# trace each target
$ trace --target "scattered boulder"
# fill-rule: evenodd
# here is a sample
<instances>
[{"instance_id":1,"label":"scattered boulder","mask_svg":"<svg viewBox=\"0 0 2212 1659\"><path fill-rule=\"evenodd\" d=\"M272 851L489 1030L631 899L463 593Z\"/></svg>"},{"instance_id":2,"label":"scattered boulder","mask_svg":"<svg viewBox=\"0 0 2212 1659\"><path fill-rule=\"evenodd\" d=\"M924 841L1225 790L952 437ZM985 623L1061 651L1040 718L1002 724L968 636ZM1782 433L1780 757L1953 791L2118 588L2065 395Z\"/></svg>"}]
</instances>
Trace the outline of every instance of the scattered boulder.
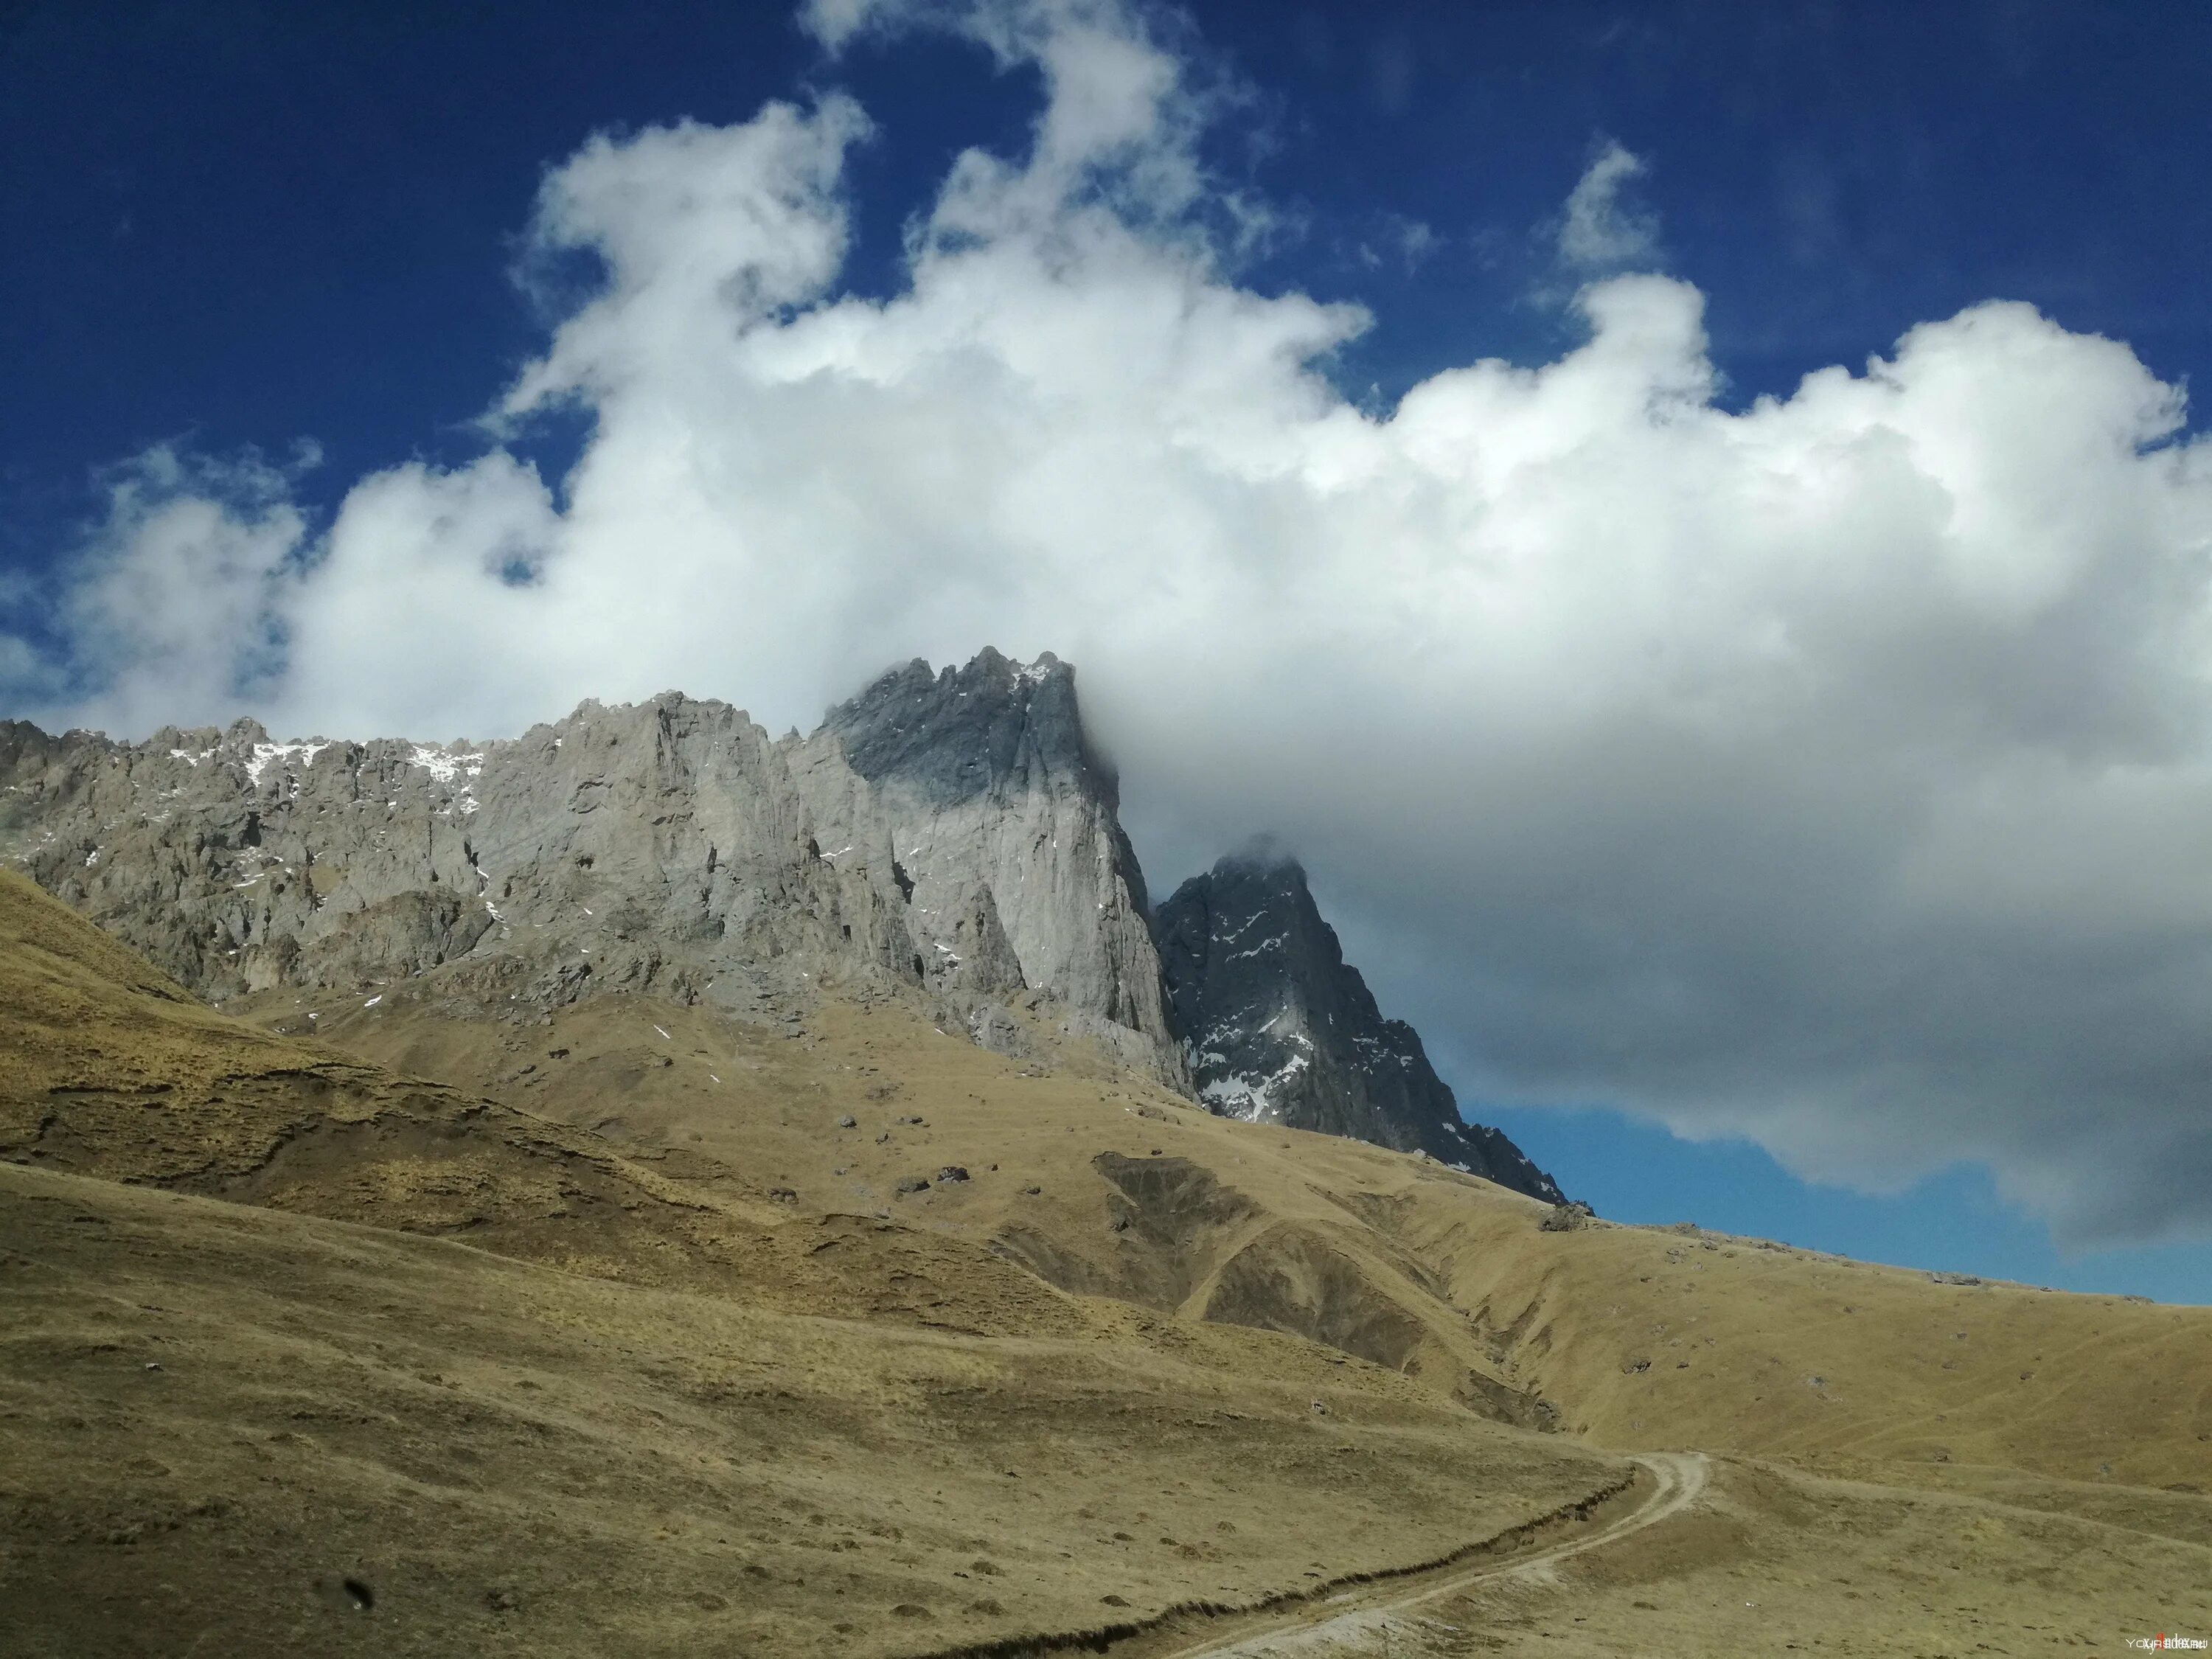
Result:
<instances>
[{"instance_id":1,"label":"scattered boulder","mask_svg":"<svg viewBox=\"0 0 2212 1659\"><path fill-rule=\"evenodd\" d=\"M898 1195L904 1196L927 1190L930 1188L932 1183L927 1176L910 1176L901 1179L896 1183L895 1191Z\"/></svg>"},{"instance_id":2,"label":"scattered boulder","mask_svg":"<svg viewBox=\"0 0 2212 1659\"><path fill-rule=\"evenodd\" d=\"M1560 1232L1577 1230L1584 1226L1595 1215L1588 1205L1578 1202L1563 1202L1551 1206L1539 1224L1540 1231Z\"/></svg>"},{"instance_id":3,"label":"scattered boulder","mask_svg":"<svg viewBox=\"0 0 2212 1659\"><path fill-rule=\"evenodd\" d=\"M838 1119L836 1127L842 1129L852 1129L857 1127L857 1121L854 1116L849 1114L842 1116Z\"/></svg>"},{"instance_id":4,"label":"scattered boulder","mask_svg":"<svg viewBox=\"0 0 2212 1659\"><path fill-rule=\"evenodd\" d=\"M950 1184L967 1182L971 1178L966 1167L955 1164L945 1166L939 1172L937 1180L939 1184Z\"/></svg>"}]
</instances>

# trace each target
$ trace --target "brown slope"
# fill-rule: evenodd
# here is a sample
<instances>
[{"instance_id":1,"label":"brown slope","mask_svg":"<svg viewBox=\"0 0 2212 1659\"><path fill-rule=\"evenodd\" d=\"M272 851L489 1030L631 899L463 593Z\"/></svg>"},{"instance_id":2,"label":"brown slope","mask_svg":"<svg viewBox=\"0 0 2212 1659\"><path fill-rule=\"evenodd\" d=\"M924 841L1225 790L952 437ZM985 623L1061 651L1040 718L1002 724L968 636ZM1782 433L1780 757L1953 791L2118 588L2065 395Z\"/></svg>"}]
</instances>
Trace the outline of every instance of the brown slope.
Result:
<instances>
[{"instance_id":1,"label":"brown slope","mask_svg":"<svg viewBox=\"0 0 2212 1659\"><path fill-rule=\"evenodd\" d=\"M1423 1265L1391 1244L1301 1161L1332 1137L1252 1128L1209 1115L1143 1079L1103 1070L1041 1030L1026 1048L1072 1061L1015 1060L933 1028L910 1009L818 997L802 1030L744 1023L710 1008L625 995L573 1006L526 1028L469 1016L435 973L363 996L305 1001L289 993L240 1005L250 1017L292 1030L312 1023L327 1041L395 1064L431 1071L642 1153L679 1150L751 1172L792 1194L791 1213L813 1225L890 1222L950 1249L965 1246L1075 1297L1119 1298L1159 1312L1296 1334L1414 1378L1433 1395L1523 1427L1550 1426L1546 1405L1505 1376ZM1397 1179L1412 1164L1398 1155L1345 1145ZM1437 1170L1436 1177L1495 1194L1489 1184ZM967 1180L941 1181L945 1168L965 1170ZM1540 1206L1510 1198L1532 1219Z\"/></svg>"},{"instance_id":2,"label":"brown slope","mask_svg":"<svg viewBox=\"0 0 2212 1659\"><path fill-rule=\"evenodd\" d=\"M1186 1601L1265 1601L1299 1585L1407 1566L1609 1488L1620 1466L1589 1448L1482 1424L1445 1403L1458 1353L1488 1346L1505 1376L1557 1387L1573 1421L1611 1439L1769 1446L1799 1462L1869 1462L1942 1486L1913 1492L1723 1463L1711 1501L1622 1545L1377 1628L1395 1651L1487 1651L1561 1638L1618 1651L1709 1652L1847 1635L1849 1651L2027 1650L2105 1638L2139 1607L2196 1619L2211 1525L2198 1494L2022 1473L2122 1422L2146 1437L2119 1477L2190 1485L2188 1383L2203 1326L2197 1310L2148 1310L2112 1358L2064 1348L2056 1415L2021 1444L1987 1376L1936 1358L1899 1410L1955 1424L1964 1451L2016 1464L1908 1462L1887 1419L1757 1386L1836 1322L1815 1294L1847 1272L1882 1282L1841 1358L1866 1361L1853 1396L1907 1374L1890 1341L1976 1290L1729 1241L1628 1228L1540 1232L1537 1206L1355 1143L1218 1122L1097 1073L1036 1076L913 1023L821 1004L805 1035L771 1037L637 1000L530 1030L437 1012L434 985L324 1009L338 1042L494 1066L530 1107L495 1108L306 1045L246 1034L33 916L1 938L0 1060L12 1101L61 1080L27 1117L78 1127L16 1158L172 1157L122 1106L263 1133L293 1074L335 1060L331 1088L415 1090L419 1120L474 1109L458 1140L492 1139L490 1187L525 1186L546 1141L633 1183L609 1211L568 1194L534 1221L592 1266L635 1279L657 1260L575 1247L657 1213L640 1195L671 1152L745 1173L688 1175L676 1196L792 1186L769 1214L763 1278L872 1315L946 1322L931 1271L981 1267L956 1287L984 1317L1010 1318L1007 1283L1073 1322L1072 1334L981 1338L774 1312L675 1238L659 1260L706 1297L559 1273L460 1245L19 1168L0 1176L0 1585L15 1650L74 1652L909 1653L1000 1651L1027 1632L1094 1633ZM363 1138L294 1182L284 1202L413 1213L421 1153ZM1604 1362L1621 1335L1660 1322L1670 1291L1716 1338L1711 1394ZM1967 1330L1966 1346L2080 1334L2114 1304L2036 1296L2039 1324ZM1001 1255L1018 1224L1049 1271L1165 1310L1059 1297ZM1224 1320L1296 1330L1382 1359L1397 1316L1422 1332L1391 1367ZM891 1176L963 1160L974 1178L893 1197ZM532 1244L481 1197L494 1219L465 1237ZM352 1121L386 1126L389 1110L348 1095Z\"/></svg>"},{"instance_id":3,"label":"brown slope","mask_svg":"<svg viewBox=\"0 0 2212 1659\"><path fill-rule=\"evenodd\" d=\"M21 878L0 872L0 1159L445 1237L580 1272L739 1293L799 1310L866 1310L884 1317L994 1329L1070 1329L1079 1316L1034 1279L981 1251L859 1222L800 1227L769 1183L680 1147L617 1147L585 1130L380 1065L319 1042L259 1030L216 1012Z\"/></svg>"},{"instance_id":4,"label":"brown slope","mask_svg":"<svg viewBox=\"0 0 2212 1659\"><path fill-rule=\"evenodd\" d=\"M375 1008L324 1006L327 1037L367 1054L400 1054L640 1148L688 1148L789 1184L803 1214L888 1212L938 1234L993 1247L1063 1288L1205 1319L1292 1332L1407 1375L1437 1394L1530 1425L1558 1419L1607 1445L1688 1447L1788 1458L1833 1469L2008 1468L2070 1480L2212 1486L2212 1311L2014 1287L1937 1282L1929 1275L1711 1235L1598 1224L1570 1232L1542 1231L1543 1206L1480 1181L1358 1142L1213 1119L1139 1081L1019 1064L938 1032L896 1009L857 1010L824 997L797 1036L640 997L564 1011L525 1042L441 1014L435 984L398 988ZM955 1163L970 1168L973 1181L899 1198L896 1182ZM265 1017L298 1022L305 1011L287 1005Z\"/></svg>"},{"instance_id":5,"label":"brown slope","mask_svg":"<svg viewBox=\"0 0 2212 1659\"><path fill-rule=\"evenodd\" d=\"M9 1165L0 1174L0 1584L10 1653L887 1654L1099 1631L1195 1601L1234 1607L1443 1556L1618 1487L1628 1471L1601 1454L1479 1422L1395 1374L1263 1332L1202 1327L1062 1296L974 1242L921 1228L793 1212L748 1224L744 1182L694 1156L680 1180L580 1130L218 1017L36 895L0 877L0 1088ZM1030 1333L997 1338L911 1328L967 1321ZM866 1319L823 1319L762 1304L842 1305ZM258 1207L149 1188L166 1184L248 1199ZM408 1231L325 1218L357 1213Z\"/></svg>"},{"instance_id":6,"label":"brown slope","mask_svg":"<svg viewBox=\"0 0 2212 1659\"><path fill-rule=\"evenodd\" d=\"M1620 1485L1627 1470L1585 1449L1478 1422L1372 1369L1334 1370L1304 1343L1224 1330L1176 1344L1137 1321L1073 1339L972 1337L773 1312L744 1302L563 1273L442 1241L24 1168L0 1169L0 1649L13 1656L234 1655L889 1656L1126 1624L1192 1601L1238 1607L1334 1577L1430 1560Z\"/></svg>"}]
</instances>

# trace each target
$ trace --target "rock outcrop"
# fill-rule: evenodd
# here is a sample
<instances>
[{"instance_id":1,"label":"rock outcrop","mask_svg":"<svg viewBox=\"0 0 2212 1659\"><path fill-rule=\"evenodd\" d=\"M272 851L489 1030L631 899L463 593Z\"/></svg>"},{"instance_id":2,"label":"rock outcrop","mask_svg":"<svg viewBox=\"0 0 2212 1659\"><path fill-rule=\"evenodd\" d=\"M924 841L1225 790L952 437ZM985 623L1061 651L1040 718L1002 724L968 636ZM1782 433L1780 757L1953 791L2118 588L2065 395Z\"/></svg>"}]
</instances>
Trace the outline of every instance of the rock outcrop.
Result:
<instances>
[{"instance_id":1,"label":"rock outcrop","mask_svg":"<svg viewBox=\"0 0 2212 1659\"><path fill-rule=\"evenodd\" d=\"M258 724L160 732L141 744L0 722L0 855L205 998L292 988L357 990L424 976L459 1013L521 1018L605 991L644 991L795 1024L817 994L912 998L941 1026L1009 1053L1073 1036L1224 1111L1417 1150L1544 1199L1558 1189L1500 1134L1463 1123L1409 1026L1382 1019L1292 864L1227 860L1149 915L1144 878L1118 818L1118 780L1084 731L1073 670L1048 654L1024 665L988 649L958 670L915 661L886 672L807 736L775 739L737 708L672 693L622 708L586 702L565 719L502 742L274 741Z\"/></svg>"},{"instance_id":2,"label":"rock outcrop","mask_svg":"<svg viewBox=\"0 0 2212 1659\"><path fill-rule=\"evenodd\" d=\"M1238 854L1183 884L1158 910L1153 923L1172 1013L1188 1044L1199 1097L1218 1114L1352 1137L1417 1152L1555 1205L1564 1200L1555 1182L1498 1130L1462 1121L1451 1091L1435 1073L1413 1027L1382 1017L1360 973L1345 961L1339 939L1316 907L1303 868L1289 859Z\"/></svg>"},{"instance_id":3,"label":"rock outcrop","mask_svg":"<svg viewBox=\"0 0 2212 1659\"><path fill-rule=\"evenodd\" d=\"M857 697L834 709L808 746L803 775L830 860L885 868L908 902L907 924L930 973L981 998L1044 986L1061 995L1077 1026L1122 1058L1184 1082L1164 1003L1142 872L1118 819L1118 780L1083 730L1073 670L1048 653L1023 666L988 648L963 669L934 673L920 659L884 675Z\"/></svg>"},{"instance_id":4,"label":"rock outcrop","mask_svg":"<svg viewBox=\"0 0 2212 1659\"><path fill-rule=\"evenodd\" d=\"M671 693L633 707L586 702L564 720L504 742L275 741L257 724L161 732L142 744L0 722L0 855L206 997L289 986L358 987L433 972L458 1000L528 1014L604 990L644 990L749 1012L822 990L909 995L994 1047L1021 1042L1014 1002L1166 1080L1188 1086L1164 1006L1139 872L1116 819L1114 776L1084 738L1070 668L1048 657L1025 667L988 650L961 671L909 664L835 711L812 738L774 740L740 710Z\"/></svg>"}]
</instances>

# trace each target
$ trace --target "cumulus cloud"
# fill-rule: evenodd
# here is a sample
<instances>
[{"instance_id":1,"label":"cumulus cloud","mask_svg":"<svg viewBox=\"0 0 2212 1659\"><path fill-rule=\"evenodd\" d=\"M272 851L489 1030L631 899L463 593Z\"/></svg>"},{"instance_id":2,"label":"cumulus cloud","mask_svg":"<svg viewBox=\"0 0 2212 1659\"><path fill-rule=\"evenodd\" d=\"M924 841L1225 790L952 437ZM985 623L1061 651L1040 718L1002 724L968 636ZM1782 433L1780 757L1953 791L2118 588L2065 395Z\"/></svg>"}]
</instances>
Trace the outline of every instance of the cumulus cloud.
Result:
<instances>
[{"instance_id":1,"label":"cumulus cloud","mask_svg":"<svg viewBox=\"0 0 2212 1659\"><path fill-rule=\"evenodd\" d=\"M1881 1187L1971 1158L2075 1241L2201 1232L2212 1158L2212 756L2211 447L2186 435L2182 398L2121 345L2000 302L1917 326L1881 355L1735 413L1717 404L1698 292L1661 275L1609 276L1578 295L1586 339L1552 363L1444 368L1386 411L1364 412L1330 383L1330 355L1369 325L1360 307L1240 286L1199 140L1210 109L1165 27L1123 0L816 0L805 15L828 47L892 50L901 27L951 26L1041 77L1046 97L1025 155L963 155L912 228L905 287L881 301L843 292L848 153L870 127L844 97L592 141L547 179L531 233L542 249L596 255L605 276L495 404L494 425L580 409L592 435L572 471L550 484L502 449L451 471L409 465L359 481L327 527L311 532L280 471L150 457L123 481L66 605L71 692L37 713L129 731L252 709L286 732L497 736L574 704L681 687L798 726L891 659L1053 649L1075 661L1156 875L1273 830L1401 965L1394 990L1460 1056L1462 1091L1498 1101L1615 1103L1696 1134L1747 1133L1809 1176ZM1626 152L1587 174L1562 222L1617 266Z\"/></svg>"},{"instance_id":2,"label":"cumulus cloud","mask_svg":"<svg viewBox=\"0 0 2212 1659\"><path fill-rule=\"evenodd\" d=\"M283 670L283 589L303 548L307 520L290 498L299 476L318 463L314 447L304 444L289 465L274 465L251 453L219 463L164 445L107 471L105 521L64 569L64 587L54 623L68 649L65 661L42 661L23 640L0 639L0 684L31 685L69 697L77 724L135 732L164 724L178 709L213 713L266 694Z\"/></svg>"},{"instance_id":3,"label":"cumulus cloud","mask_svg":"<svg viewBox=\"0 0 2212 1659\"><path fill-rule=\"evenodd\" d=\"M1624 187L1649 171L1647 163L1616 142L1608 139L1591 161L1569 196L1558 225L1558 253L1564 265L1586 270L1618 267L1649 258L1656 251L1657 224L1650 216L1634 211L1620 200Z\"/></svg>"}]
</instances>

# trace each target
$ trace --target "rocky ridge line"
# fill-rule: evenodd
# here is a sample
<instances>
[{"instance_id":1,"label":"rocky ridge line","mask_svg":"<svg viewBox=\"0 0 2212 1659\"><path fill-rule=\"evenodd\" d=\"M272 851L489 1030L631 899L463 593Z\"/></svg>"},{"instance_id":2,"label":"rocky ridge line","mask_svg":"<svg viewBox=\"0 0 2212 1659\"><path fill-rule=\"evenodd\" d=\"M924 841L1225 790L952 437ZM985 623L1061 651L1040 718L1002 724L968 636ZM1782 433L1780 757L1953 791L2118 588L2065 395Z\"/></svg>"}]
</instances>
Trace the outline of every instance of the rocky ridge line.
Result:
<instances>
[{"instance_id":1,"label":"rocky ridge line","mask_svg":"<svg viewBox=\"0 0 2212 1659\"><path fill-rule=\"evenodd\" d=\"M1498 1130L1462 1121L1451 1090L1437 1076L1413 1027L1383 1017L1359 971L1344 960L1340 940L1315 904L1304 869L1293 860L1264 854L1229 856L1182 885L1157 911L1153 921L1171 1009L1186 1042L1200 1098L1219 1115L1352 1137L1429 1157L1555 1205L1565 1202L1557 1183Z\"/></svg>"},{"instance_id":2,"label":"rocky ridge line","mask_svg":"<svg viewBox=\"0 0 2212 1659\"><path fill-rule=\"evenodd\" d=\"M916 996L940 1023L957 1021L981 1043L1020 1051L1028 1014L1098 1042L1119 1060L1187 1089L1187 1073L1168 1024L1139 870L1116 820L1114 775L1083 739L1071 669L1048 656L1024 667L991 650L935 676L919 661L884 676L807 737L775 740L737 708L671 692L631 707L591 703L513 740L439 744L402 740L274 742L258 723L158 733L141 744L0 722L0 855L207 999L290 986L353 988L433 973L458 1012L525 1018L601 991L641 990L752 1014L795 1006L826 987L860 995Z\"/></svg>"}]
</instances>

